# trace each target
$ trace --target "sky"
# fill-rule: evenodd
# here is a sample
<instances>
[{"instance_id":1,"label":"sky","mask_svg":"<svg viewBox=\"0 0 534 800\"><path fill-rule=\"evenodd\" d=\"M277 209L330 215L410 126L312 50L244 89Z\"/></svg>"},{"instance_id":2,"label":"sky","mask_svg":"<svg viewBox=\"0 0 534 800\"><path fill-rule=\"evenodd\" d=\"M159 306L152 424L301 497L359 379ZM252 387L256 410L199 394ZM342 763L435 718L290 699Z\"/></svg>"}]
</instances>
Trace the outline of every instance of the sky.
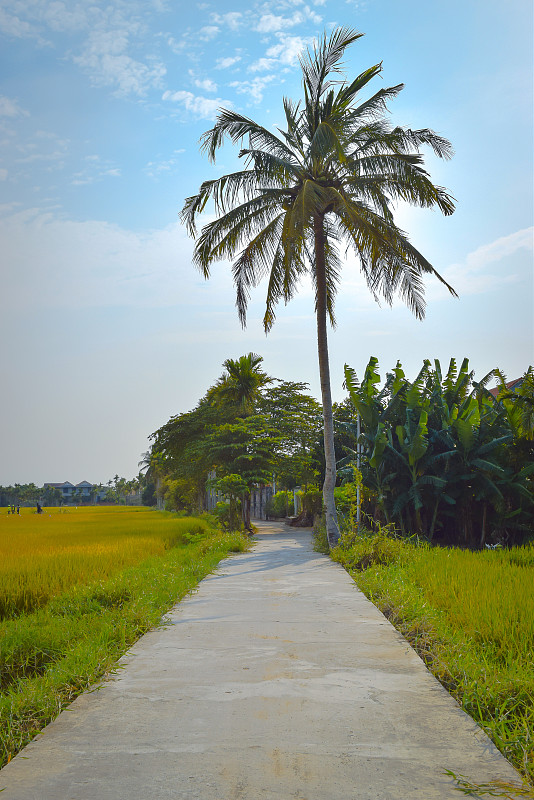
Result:
<instances>
[{"instance_id":1,"label":"sky","mask_svg":"<svg viewBox=\"0 0 534 800\"><path fill-rule=\"evenodd\" d=\"M106 481L115 474L134 477L150 435L173 415L189 410L222 373L222 361L253 351L263 356L265 371L278 378L308 382L313 396L320 397L313 292L305 281L293 302L279 308L273 329L266 337L262 327L266 286L262 284L253 292L245 331L238 321L229 263L217 263L208 282L191 265L193 246L178 218L185 198L197 192L202 181L238 168L237 150L226 146L213 166L199 150L199 137L212 126L218 107L231 108L272 129L283 124L281 99L302 97L298 54L317 37L341 24L366 34L346 52L345 71L349 78L382 61L383 70L369 91L404 82L405 88L390 105L391 122L414 128L429 127L452 141L456 156L445 162L424 154L433 179L456 197L457 211L448 218L436 211L399 207L396 219L414 244L456 289L460 299L452 298L433 277L426 282L426 320L418 322L400 302L379 307L365 288L354 256L347 256L336 307L337 327L329 333L333 398L343 400L343 367L346 362L361 376L371 355L378 357L382 376L400 360L412 379L425 358L439 358L443 366L468 356L478 379L497 366L512 380L534 362L533 306L532 9L528 0L406 0L301 0L189 2L182 0L92 0L0 0L0 218L2 383L0 425L0 484L54 481Z\"/></svg>"}]
</instances>

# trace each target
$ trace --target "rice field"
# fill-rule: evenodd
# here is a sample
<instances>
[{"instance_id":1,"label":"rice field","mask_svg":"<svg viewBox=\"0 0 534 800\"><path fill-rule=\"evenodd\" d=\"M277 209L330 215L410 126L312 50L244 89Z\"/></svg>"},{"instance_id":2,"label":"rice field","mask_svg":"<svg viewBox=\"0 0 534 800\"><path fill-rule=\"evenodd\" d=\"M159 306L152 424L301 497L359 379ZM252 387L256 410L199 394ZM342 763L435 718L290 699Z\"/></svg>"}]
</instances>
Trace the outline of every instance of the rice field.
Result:
<instances>
[{"instance_id":1,"label":"rice field","mask_svg":"<svg viewBox=\"0 0 534 800\"><path fill-rule=\"evenodd\" d=\"M480 552L446 549L419 550L410 567L411 579L420 587L429 603L442 612L454 627L460 629L495 662L509 667L531 670L534 657L534 546L507 550L488 550Z\"/></svg>"},{"instance_id":2,"label":"rice field","mask_svg":"<svg viewBox=\"0 0 534 800\"><path fill-rule=\"evenodd\" d=\"M469 714L483 727L499 749L520 771L527 780L534 781L534 546L473 552L454 548L439 548L390 537L380 534L361 537L352 537L334 551L333 557L345 566L360 587L416 649L429 668Z\"/></svg>"},{"instance_id":3,"label":"rice field","mask_svg":"<svg viewBox=\"0 0 534 800\"><path fill-rule=\"evenodd\" d=\"M44 605L52 598L79 584L108 579L114 574L151 556L159 555L191 536L192 527L198 532L205 532L209 527L205 521L188 519L142 507L94 507L51 508L38 515L34 509L22 508L20 515L7 515L7 509L0 509L0 619L6 619L22 613L28 613Z\"/></svg>"}]
</instances>

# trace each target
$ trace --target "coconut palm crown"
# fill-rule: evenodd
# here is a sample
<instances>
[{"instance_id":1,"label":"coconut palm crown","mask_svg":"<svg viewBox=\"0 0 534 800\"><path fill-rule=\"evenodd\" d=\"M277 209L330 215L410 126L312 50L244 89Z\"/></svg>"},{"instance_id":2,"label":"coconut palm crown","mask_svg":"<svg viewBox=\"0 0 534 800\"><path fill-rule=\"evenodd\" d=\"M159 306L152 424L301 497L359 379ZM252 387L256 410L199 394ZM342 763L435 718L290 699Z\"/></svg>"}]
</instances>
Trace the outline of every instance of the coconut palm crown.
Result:
<instances>
[{"instance_id":1,"label":"coconut palm crown","mask_svg":"<svg viewBox=\"0 0 534 800\"><path fill-rule=\"evenodd\" d=\"M225 371L219 380L208 392L209 398L220 405L227 405L234 406L240 416L247 416L253 413L261 389L274 380L260 369L264 358L252 352L235 359L228 358L223 363Z\"/></svg>"},{"instance_id":2,"label":"coconut palm crown","mask_svg":"<svg viewBox=\"0 0 534 800\"><path fill-rule=\"evenodd\" d=\"M198 193L185 201L181 217L191 235L197 237L196 218L212 200L218 218L203 227L195 244L194 263L208 279L212 261L231 259L237 297L236 304L243 326L251 289L268 275L264 326L267 333L274 321L277 302L291 300L305 272L311 276L315 289L319 360L325 431L326 478L323 490L329 543L334 545L339 535L333 493L336 476L327 338L327 319L335 325L334 304L342 266L340 245L352 247L371 293L390 303L397 292L419 319L425 315L423 276L431 273L455 293L394 222L394 205L401 200L420 207L437 207L447 216L454 211L454 200L444 189L433 184L424 166L420 148L427 144L439 158L450 158L453 150L449 142L429 129L416 130L391 126L386 118L387 102L401 91L403 84L381 89L364 101L359 93L382 70L381 63L367 69L350 83L343 77L341 60L346 48L364 34L344 27L325 35L299 59L303 75L304 101L296 103L284 97L286 128L275 133L231 110L220 109L213 128L201 137L201 147L212 162L227 136L234 144L249 143L238 154L244 161L244 169L203 183Z\"/></svg>"}]
</instances>

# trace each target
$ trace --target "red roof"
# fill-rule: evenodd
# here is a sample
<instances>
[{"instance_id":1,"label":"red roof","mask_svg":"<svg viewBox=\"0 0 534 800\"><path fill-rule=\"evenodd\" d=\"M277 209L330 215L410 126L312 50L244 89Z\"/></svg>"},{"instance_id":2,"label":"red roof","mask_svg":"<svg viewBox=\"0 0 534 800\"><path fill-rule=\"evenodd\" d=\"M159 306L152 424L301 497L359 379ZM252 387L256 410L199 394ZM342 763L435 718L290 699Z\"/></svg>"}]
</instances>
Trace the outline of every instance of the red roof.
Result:
<instances>
[{"instance_id":1,"label":"red roof","mask_svg":"<svg viewBox=\"0 0 534 800\"><path fill-rule=\"evenodd\" d=\"M523 377L516 379L506 383L505 385L507 389L511 391L518 387L522 383ZM499 386L489 389L490 393L495 397L497 397L501 390L500 384Z\"/></svg>"}]
</instances>

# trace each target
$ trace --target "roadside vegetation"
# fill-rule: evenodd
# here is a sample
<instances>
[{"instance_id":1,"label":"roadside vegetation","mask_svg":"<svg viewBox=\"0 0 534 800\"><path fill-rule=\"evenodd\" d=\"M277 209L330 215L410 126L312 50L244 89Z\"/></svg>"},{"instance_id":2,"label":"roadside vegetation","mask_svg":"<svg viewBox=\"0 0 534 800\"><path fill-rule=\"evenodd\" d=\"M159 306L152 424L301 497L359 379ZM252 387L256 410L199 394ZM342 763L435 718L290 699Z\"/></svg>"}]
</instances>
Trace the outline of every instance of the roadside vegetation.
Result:
<instances>
[{"instance_id":1,"label":"roadside vegetation","mask_svg":"<svg viewBox=\"0 0 534 800\"><path fill-rule=\"evenodd\" d=\"M335 492L342 532L339 546L329 551L323 524L317 523L316 547L343 565L354 578L359 587L407 639L433 673L529 782L534 780L534 497L534 374L530 366L516 390L511 393L498 369L476 382L465 358L459 370L453 358L445 374L438 361L425 361L415 381L408 381L399 362L380 388L377 359L371 357L361 384L352 368L344 369L350 399L338 408L339 485ZM497 379L498 391L491 393L486 386L492 378Z\"/></svg>"},{"instance_id":2,"label":"roadside vegetation","mask_svg":"<svg viewBox=\"0 0 534 800\"><path fill-rule=\"evenodd\" d=\"M530 367L513 393L507 390L504 376L496 369L477 382L466 358L459 369L452 358L447 373L443 372L439 361L425 361L414 381L407 379L399 361L380 388L377 359L371 357L360 385L354 370L345 366L345 377L352 407L360 417L359 455L365 499L364 510L381 523L392 523L405 535L417 534L429 541L475 549L487 544L518 545L528 541L534 529L534 370ZM347 478L351 480L350 465L358 461L356 421L354 417L339 425L354 443L346 451ZM499 390L495 397L486 386L494 379Z\"/></svg>"},{"instance_id":3,"label":"roadside vegetation","mask_svg":"<svg viewBox=\"0 0 534 800\"><path fill-rule=\"evenodd\" d=\"M414 381L407 378L399 362L381 384L376 358L371 359L360 383L354 370L346 368L347 399L334 407L337 484L334 495L342 536L340 545L332 551L322 524L322 547L347 568L363 590L409 640L434 673L526 778L533 779L534 681L531 657L533 651L534 409L534 375L530 367L511 392L497 369L476 382L466 358L458 368L453 358L445 372L438 361L425 361ZM267 507L272 517L294 514L293 498L298 497L303 513L319 520L324 507L321 486L326 471L320 405L307 392L306 384L276 380L262 371L262 357L252 353L223 362L225 370L191 411L176 415L152 435L152 447L144 460L147 481L159 503L188 515L202 507L208 490L219 491L222 498L215 510L222 527L245 529L250 523L250 495L255 486L276 483L276 490ZM490 381L497 383L497 390L489 392Z\"/></svg>"},{"instance_id":4,"label":"roadside vegetation","mask_svg":"<svg viewBox=\"0 0 534 800\"><path fill-rule=\"evenodd\" d=\"M307 393L308 384L280 380L266 374L262 368L262 357L252 352L235 359L225 359L224 371L191 411L174 416L151 436L153 444L143 461L149 486L153 484L155 497L170 510L179 510L185 513L198 513L205 502L206 490L219 493L220 500L214 512L226 528L251 528L251 493L256 486L275 483L279 490L293 490L294 486L315 487L321 476L322 462L321 439L321 409L319 403Z\"/></svg>"},{"instance_id":5,"label":"roadside vegetation","mask_svg":"<svg viewBox=\"0 0 534 800\"><path fill-rule=\"evenodd\" d=\"M393 536L391 532L375 527L374 533L367 529L356 535L346 533L331 556L347 569L359 587L407 639L434 674L473 719L479 723L500 750L527 779L534 781L534 616L534 545L474 552L453 548L433 547L424 542Z\"/></svg>"},{"instance_id":6,"label":"roadside vegetation","mask_svg":"<svg viewBox=\"0 0 534 800\"><path fill-rule=\"evenodd\" d=\"M249 545L240 533L221 533L210 518L179 518L174 514L139 508L93 508L61 511L55 508L40 516L24 508L21 516L0 515L0 605L2 612L0 628L0 767L7 762L83 691L91 687L114 669L117 661L140 636L161 621L162 615L197 585L228 553L244 551Z\"/></svg>"}]
</instances>

